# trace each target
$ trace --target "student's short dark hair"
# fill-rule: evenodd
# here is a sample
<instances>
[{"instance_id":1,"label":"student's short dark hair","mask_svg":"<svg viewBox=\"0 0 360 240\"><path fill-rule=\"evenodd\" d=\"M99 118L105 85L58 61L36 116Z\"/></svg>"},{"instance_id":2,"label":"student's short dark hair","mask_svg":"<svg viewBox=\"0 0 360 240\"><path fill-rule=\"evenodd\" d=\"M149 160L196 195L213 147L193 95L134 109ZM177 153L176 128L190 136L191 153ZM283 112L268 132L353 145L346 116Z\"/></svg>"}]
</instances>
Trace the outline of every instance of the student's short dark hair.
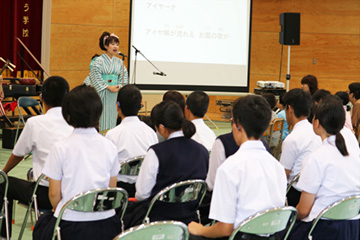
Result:
<instances>
[{"instance_id":1,"label":"student's short dark hair","mask_svg":"<svg viewBox=\"0 0 360 240\"><path fill-rule=\"evenodd\" d=\"M151 114L151 118L155 126L157 127L161 124L166 128L175 131L182 130L186 138L190 138L194 135L195 131L195 125L184 117L184 114L179 105L173 101L163 101L158 104L152 109Z\"/></svg>"},{"instance_id":2,"label":"student's short dark hair","mask_svg":"<svg viewBox=\"0 0 360 240\"><path fill-rule=\"evenodd\" d=\"M325 97L331 95L330 91L324 89L320 89L316 91L312 96L313 101L318 103Z\"/></svg>"},{"instance_id":3,"label":"student's short dark hair","mask_svg":"<svg viewBox=\"0 0 360 240\"><path fill-rule=\"evenodd\" d=\"M120 105L120 108L124 116L136 116L138 113L141 107L141 103L142 97L140 90L134 85L126 85L119 90L118 97L117 99Z\"/></svg>"},{"instance_id":4,"label":"student's short dark hair","mask_svg":"<svg viewBox=\"0 0 360 240\"><path fill-rule=\"evenodd\" d=\"M314 119L318 119L320 124L325 130L329 134L336 136L335 144L337 148L343 156L349 155L347 149L345 141L340 131L343 127L345 123L345 112L342 104L342 100L337 96L333 95L330 95L323 98L321 102L314 107Z\"/></svg>"},{"instance_id":5,"label":"student's short dark hair","mask_svg":"<svg viewBox=\"0 0 360 240\"><path fill-rule=\"evenodd\" d=\"M271 93L266 93L262 94L262 98L263 96L265 99L269 104L271 109L274 109L276 105L277 101L275 95Z\"/></svg>"},{"instance_id":6,"label":"student's short dark hair","mask_svg":"<svg viewBox=\"0 0 360 240\"><path fill-rule=\"evenodd\" d=\"M280 93L279 98L279 103L284 106L285 106L284 97L286 93L285 92L281 92L283 93Z\"/></svg>"},{"instance_id":7,"label":"student's short dark hair","mask_svg":"<svg viewBox=\"0 0 360 240\"><path fill-rule=\"evenodd\" d=\"M205 92L201 91L194 91L187 97L186 101L186 105L193 115L196 117L202 118L206 114L209 104L209 98L207 94Z\"/></svg>"},{"instance_id":8,"label":"student's short dark hair","mask_svg":"<svg viewBox=\"0 0 360 240\"><path fill-rule=\"evenodd\" d=\"M318 82L316 76L312 75L307 75L303 77L301 81L301 84L307 84L309 86L310 94L313 95L318 89Z\"/></svg>"},{"instance_id":9,"label":"student's short dark hair","mask_svg":"<svg viewBox=\"0 0 360 240\"><path fill-rule=\"evenodd\" d=\"M63 78L59 76L52 76L45 80L43 84L42 89L42 100L48 105L52 107L56 107L61 106L65 95L69 92L69 85L67 81Z\"/></svg>"},{"instance_id":10,"label":"student's short dark hair","mask_svg":"<svg viewBox=\"0 0 360 240\"><path fill-rule=\"evenodd\" d=\"M93 127L98 128L100 116L102 112L102 102L98 94L94 88L89 86L81 85L76 87L68 93L64 99L63 103L62 112L63 116L67 123L75 128L86 128Z\"/></svg>"},{"instance_id":11,"label":"student's short dark hair","mask_svg":"<svg viewBox=\"0 0 360 240\"><path fill-rule=\"evenodd\" d=\"M309 92L305 92L304 90L297 88L291 90L285 94L284 99L284 100L286 107L290 106L294 109L294 113L297 118L304 117L308 117L312 108L313 104L312 98Z\"/></svg>"},{"instance_id":12,"label":"student's short dark hair","mask_svg":"<svg viewBox=\"0 0 360 240\"><path fill-rule=\"evenodd\" d=\"M167 100L171 100L179 104L180 108L184 111L185 107L185 99L183 95L179 92L174 90L168 90L163 96L163 101Z\"/></svg>"},{"instance_id":13,"label":"student's short dark hair","mask_svg":"<svg viewBox=\"0 0 360 240\"><path fill-rule=\"evenodd\" d=\"M235 124L240 124L246 132L248 138L254 137L255 139L259 139L263 134L269 125L271 118L271 111L270 106L266 100L263 97L255 95L248 95L250 96L241 97L236 100L233 107L233 120Z\"/></svg>"},{"instance_id":14,"label":"student's short dark hair","mask_svg":"<svg viewBox=\"0 0 360 240\"><path fill-rule=\"evenodd\" d=\"M102 50L106 51L105 45L108 46L109 44L115 42L113 43L118 43L119 45L119 39L115 37L110 35L110 33L105 31L100 37L99 40L99 46ZM104 40L105 37L107 37L105 41Z\"/></svg>"},{"instance_id":15,"label":"student's short dark hair","mask_svg":"<svg viewBox=\"0 0 360 240\"><path fill-rule=\"evenodd\" d=\"M349 94L353 93L354 98L356 99L360 99L360 82L356 82L349 84L348 88L349 90Z\"/></svg>"}]
</instances>

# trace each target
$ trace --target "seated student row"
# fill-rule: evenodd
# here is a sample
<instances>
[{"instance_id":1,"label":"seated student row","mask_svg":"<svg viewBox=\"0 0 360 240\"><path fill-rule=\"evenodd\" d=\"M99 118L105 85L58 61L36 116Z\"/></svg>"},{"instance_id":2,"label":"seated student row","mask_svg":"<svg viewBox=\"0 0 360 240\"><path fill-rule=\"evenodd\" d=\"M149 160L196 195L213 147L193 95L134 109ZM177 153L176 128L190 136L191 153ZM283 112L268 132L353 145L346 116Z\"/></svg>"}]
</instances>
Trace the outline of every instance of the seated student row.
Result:
<instances>
[{"instance_id":1,"label":"seated student row","mask_svg":"<svg viewBox=\"0 0 360 240\"><path fill-rule=\"evenodd\" d=\"M156 126L160 129L163 127L166 129L167 124L168 123L164 122L166 124L160 123ZM178 129L171 129L172 132L176 132L176 130L181 130L177 127L174 127ZM165 136L171 136L169 135L171 134L167 135L168 134L165 130ZM168 111L169 110L165 111L166 107L164 110L164 112L159 111L162 113L166 112L170 112ZM205 178L204 174L203 176L203 180ZM174 108L174 109L177 107L173 107L170 109ZM160 103L159 107L160 109L160 105L161 105ZM206 172L205 170L205 174L206 176ZM171 105L175 106L174 104ZM154 111L156 109L155 107ZM180 112L178 111L177 111L178 113ZM164 102L163 105L165 104ZM168 102L167 104L169 104ZM162 125L164 126L161 126Z\"/></svg>"},{"instance_id":2,"label":"seated student row","mask_svg":"<svg viewBox=\"0 0 360 240\"><path fill-rule=\"evenodd\" d=\"M5 166L4 171L8 172L19 163L26 154L33 152L34 156L33 166L34 172L34 177L38 178L43 169L46 160L50 151L55 143L70 136L74 128L67 124L61 113L61 107L64 96L68 93L69 89L67 81L60 77L51 77L45 81L42 93L42 97L46 111L45 115L31 118L27 123L24 130L12 155ZM122 107L119 111L124 120L119 129L114 129L114 134L108 134L107 138L115 142L117 140L111 137L116 135L116 131L121 132L121 128L130 129L130 131L140 130L139 134L135 134L136 139L131 139L134 134L124 131L121 137L132 143L136 143L139 139L146 143L136 145L140 147L133 147L133 152L129 147L130 144L123 146L117 144L118 148L117 154L120 161L127 158L120 159L122 155L139 155L144 154L149 147L157 142L155 132L135 117L140 108L141 98L140 91L135 87L130 85L123 88L118 100ZM9 197L11 205L13 199L19 200L25 202L29 202L35 184L14 178L10 178L10 186ZM44 181L37 192L39 204L39 208L50 209L53 208L48 197L48 191L47 182ZM84 113L77 113L80 117L85 119ZM207 168L204 171L204 180L206 174ZM144 140L144 136L148 136L148 140ZM179 117L183 114L181 110ZM92 110L95 107L88 107ZM5 230L2 235L5 237ZM208 103L208 98L204 101ZM93 148L99 150L101 153L101 149ZM80 151L83 146L79 147ZM79 106L79 109L83 108Z\"/></svg>"}]
</instances>

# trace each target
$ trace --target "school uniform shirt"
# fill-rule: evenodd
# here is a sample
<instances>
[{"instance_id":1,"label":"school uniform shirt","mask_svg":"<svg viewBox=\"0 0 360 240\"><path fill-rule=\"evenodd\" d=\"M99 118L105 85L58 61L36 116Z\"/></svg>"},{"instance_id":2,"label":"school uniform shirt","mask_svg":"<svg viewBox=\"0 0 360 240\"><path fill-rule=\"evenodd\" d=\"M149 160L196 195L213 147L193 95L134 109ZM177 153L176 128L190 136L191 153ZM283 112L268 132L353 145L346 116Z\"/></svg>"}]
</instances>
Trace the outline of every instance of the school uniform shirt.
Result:
<instances>
[{"instance_id":1,"label":"school uniform shirt","mask_svg":"<svg viewBox=\"0 0 360 240\"><path fill-rule=\"evenodd\" d=\"M131 158L143 155L145 155L150 146L158 143L158 139L154 130L147 125L138 118L138 116L130 116L124 118L118 126L108 131L105 137L109 140L116 146L118 154L118 160L119 164ZM135 183L137 176L127 176L119 174L116 180L129 183Z\"/></svg>"},{"instance_id":2,"label":"school uniform shirt","mask_svg":"<svg viewBox=\"0 0 360 240\"><path fill-rule=\"evenodd\" d=\"M211 149L215 141L216 137L215 133L205 124L203 119L199 118L200 119L196 119L192 120L192 122L195 126L196 130L195 134L193 135L191 139L192 139L203 145L208 151L211 151Z\"/></svg>"},{"instance_id":3,"label":"school uniform shirt","mask_svg":"<svg viewBox=\"0 0 360 240\"><path fill-rule=\"evenodd\" d=\"M54 215L57 218L61 209L66 202L78 194L88 191L100 188L105 188L109 187L109 182L111 177L117 176L120 168L117 158L117 150L113 143L106 139L97 132L95 128L76 128L71 136L56 143L50 153L43 170L43 173L50 178L56 180L61 181L61 199L56 208ZM115 215L115 210L101 212L89 213L78 212L69 210L64 213L63 219L69 221L92 221L105 219Z\"/></svg>"},{"instance_id":4,"label":"school uniform shirt","mask_svg":"<svg viewBox=\"0 0 360 240\"><path fill-rule=\"evenodd\" d=\"M234 229L246 218L260 211L275 207L284 206L285 202L286 188L287 183L284 168L271 154L267 152L261 141L246 141L240 147L238 151L227 159L217 170L215 182L210 209L209 218L229 224L234 224Z\"/></svg>"},{"instance_id":5,"label":"school uniform shirt","mask_svg":"<svg viewBox=\"0 0 360 240\"><path fill-rule=\"evenodd\" d=\"M73 131L73 127L67 124L63 117L61 107L53 107L47 111L45 115L34 116L28 119L22 132L14 148L12 153L17 157L24 156L32 152L33 162L33 169L34 179L36 179L40 176L44 166L49 153L54 144L59 141L71 135ZM48 181L41 180L40 185L44 186L48 186Z\"/></svg>"},{"instance_id":6,"label":"school uniform shirt","mask_svg":"<svg viewBox=\"0 0 360 240\"><path fill-rule=\"evenodd\" d=\"M280 159L280 163L284 166L284 168L290 171L288 182L290 182L293 177L300 173L303 161L307 155L317 149L321 144L321 138L314 133L312 124L309 123L307 119L305 119L295 124L293 129L291 133L287 136L282 145L282 151ZM297 189L296 184L292 185Z\"/></svg>"},{"instance_id":7,"label":"school uniform shirt","mask_svg":"<svg viewBox=\"0 0 360 240\"><path fill-rule=\"evenodd\" d=\"M206 180L208 192L213 190L215 180L216 172L218 168L226 159L224 146L220 139L216 139L212 148L209 160L209 171L208 171Z\"/></svg>"},{"instance_id":8,"label":"school uniform shirt","mask_svg":"<svg viewBox=\"0 0 360 240\"><path fill-rule=\"evenodd\" d=\"M353 132L348 128L344 126L341 130L340 132L344 138L347 149L354 149L351 151L358 151L359 149L359 143Z\"/></svg>"},{"instance_id":9,"label":"school uniform shirt","mask_svg":"<svg viewBox=\"0 0 360 240\"><path fill-rule=\"evenodd\" d=\"M232 132L229 133L221 135L216 139L214 144L212 148L209 160L209 170L207 174L206 183L207 183L208 191L212 191L213 190L216 174L216 172L218 168L227 158L235 153L239 148L239 147L236 143Z\"/></svg>"},{"instance_id":10,"label":"school uniform shirt","mask_svg":"<svg viewBox=\"0 0 360 240\"><path fill-rule=\"evenodd\" d=\"M323 209L332 203L350 195L360 194L360 179L359 175L360 163L360 151L350 147L348 150L349 156L343 156L336 147L335 142L335 136L333 135L324 140L321 146L316 151L312 152L304 162L300 177L297 186L301 190L312 194L316 194L315 200L309 215L301 220L307 222L312 221Z\"/></svg>"}]
</instances>

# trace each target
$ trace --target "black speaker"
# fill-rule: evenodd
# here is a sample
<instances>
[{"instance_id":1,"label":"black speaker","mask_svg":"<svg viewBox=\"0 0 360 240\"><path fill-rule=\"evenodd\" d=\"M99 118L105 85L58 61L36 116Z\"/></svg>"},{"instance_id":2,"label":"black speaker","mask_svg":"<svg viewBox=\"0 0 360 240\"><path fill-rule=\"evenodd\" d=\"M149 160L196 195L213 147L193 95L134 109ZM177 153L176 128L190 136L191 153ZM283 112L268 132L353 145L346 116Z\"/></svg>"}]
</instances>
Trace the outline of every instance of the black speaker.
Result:
<instances>
[{"instance_id":1,"label":"black speaker","mask_svg":"<svg viewBox=\"0 0 360 240\"><path fill-rule=\"evenodd\" d=\"M280 44L285 45L300 45L300 13L292 13L288 12L290 13L284 13L280 14L280 19L281 31L279 34L279 40Z\"/></svg>"}]
</instances>

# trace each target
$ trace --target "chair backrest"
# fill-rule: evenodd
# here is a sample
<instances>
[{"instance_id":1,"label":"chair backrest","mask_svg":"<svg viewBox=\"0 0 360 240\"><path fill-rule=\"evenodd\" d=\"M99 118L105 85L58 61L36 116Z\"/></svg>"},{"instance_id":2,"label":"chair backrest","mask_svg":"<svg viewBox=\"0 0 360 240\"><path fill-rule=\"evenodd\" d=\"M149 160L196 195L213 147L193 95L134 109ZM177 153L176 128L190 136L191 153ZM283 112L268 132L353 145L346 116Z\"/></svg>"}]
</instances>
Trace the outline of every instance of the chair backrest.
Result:
<instances>
[{"instance_id":1,"label":"chair backrest","mask_svg":"<svg viewBox=\"0 0 360 240\"><path fill-rule=\"evenodd\" d=\"M270 124L270 131L269 146L277 146L281 145L282 141L282 137L284 128L284 124L285 120L282 118L276 118L272 120ZM276 132L278 132L279 138L277 139L273 138L273 137ZM278 141L274 143L275 140L277 140Z\"/></svg>"},{"instance_id":2,"label":"chair backrest","mask_svg":"<svg viewBox=\"0 0 360 240\"><path fill-rule=\"evenodd\" d=\"M115 237L114 240L129 240L138 239L145 240L164 239L187 240L189 236L189 233L187 227L184 223L176 221L163 221L159 222L154 222L146 224L142 224L138 226L131 228Z\"/></svg>"},{"instance_id":3,"label":"chair backrest","mask_svg":"<svg viewBox=\"0 0 360 240\"><path fill-rule=\"evenodd\" d=\"M17 102L17 105L20 107L29 107L38 106L41 104L38 101L31 97L20 97Z\"/></svg>"},{"instance_id":4,"label":"chair backrest","mask_svg":"<svg viewBox=\"0 0 360 240\"><path fill-rule=\"evenodd\" d=\"M292 186L294 184L298 182L300 175L300 173L295 176L293 178L289 183L287 187L287 193L288 193Z\"/></svg>"},{"instance_id":5,"label":"chair backrest","mask_svg":"<svg viewBox=\"0 0 360 240\"><path fill-rule=\"evenodd\" d=\"M205 180L189 180L175 183L165 188L155 195L150 202L148 210L144 218L143 222L149 222L149 218L148 218L152 208L156 201L171 203L183 203L193 201L198 201L198 207L199 207L206 193L207 186Z\"/></svg>"},{"instance_id":6,"label":"chair backrest","mask_svg":"<svg viewBox=\"0 0 360 240\"><path fill-rule=\"evenodd\" d=\"M251 234L273 234L281 231L287 228L287 231L284 240L286 239L290 232L294 224L296 219L297 213L296 209L293 207L277 207L279 208L274 208L259 212L249 217L240 223L240 224L233 232L230 236L228 240L233 240L239 232Z\"/></svg>"},{"instance_id":7,"label":"chair backrest","mask_svg":"<svg viewBox=\"0 0 360 240\"><path fill-rule=\"evenodd\" d=\"M360 214L360 195L354 195L347 197L333 203L320 212L317 217L313 222L312 227L310 230L308 235L309 239L313 239L311 235L318 222L321 218L324 218L332 220L346 220L355 217Z\"/></svg>"},{"instance_id":8,"label":"chair backrest","mask_svg":"<svg viewBox=\"0 0 360 240\"><path fill-rule=\"evenodd\" d=\"M54 230L53 239L55 239L56 235L60 236L60 229L59 227L60 221L65 210L69 209L70 210L82 212L98 212L105 211L113 209L121 208L121 215L120 219L122 220L124 214L127 206L128 200L128 194L124 189L120 188L104 188L102 189L97 189L85 192L77 195L68 201L62 208L59 213L55 226Z\"/></svg>"},{"instance_id":9,"label":"chair backrest","mask_svg":"<svg viewBox=\"0 0 360 240\"><path fill-rule=\"evenodd\" d=\"M132 176L138 176L142 162L143 162L144 156L139 156L132 158L125 161L120 164L120 169L119 174L123 175Z\"/></svg>"}]
</instances>

